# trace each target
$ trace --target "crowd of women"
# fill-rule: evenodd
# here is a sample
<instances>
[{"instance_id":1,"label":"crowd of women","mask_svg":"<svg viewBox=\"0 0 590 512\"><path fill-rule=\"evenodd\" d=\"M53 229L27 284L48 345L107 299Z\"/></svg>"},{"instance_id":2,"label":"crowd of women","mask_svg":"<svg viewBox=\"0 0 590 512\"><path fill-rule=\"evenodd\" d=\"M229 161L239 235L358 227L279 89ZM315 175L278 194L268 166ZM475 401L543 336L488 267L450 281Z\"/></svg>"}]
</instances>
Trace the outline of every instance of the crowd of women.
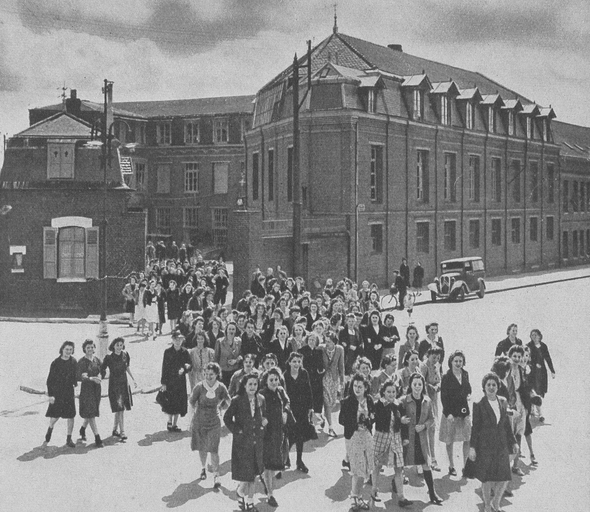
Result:
<instances>
[{"instance_id":1,"label":"crowd of women","mask_svg":"<svg viewBox=\"0 0 590 512\"><path fill-rule=\"evenodd\" d=\"M547 389L547 367L555 375L549 352L539 330L533 329L528 345L517 338L517 325L510 325L507 338L499 342L489 373L482 379L483 398L470 409L471 385L464 351L456 350L446 358L444 344L435 321L426 325L422 340L415 325L408 325L403 343L392 315L379 311L379 293L365 281L360 288L348 280L330 282L314 298L305 289L302 278L290 279L279 268L277 277L270 268L265 275L256 271L251 287L230 311L216 289L204 288L207 272L190 274L200 279L194 292L191 277L182 286L182 293L191 295L181 307L179 324L172 324L172 345L164 351L158 401L168 418L167 430L179 432L178 419L191 411L191 448L200 454L202 480L206 480L208 457L215 488L219 489L219 447L223 423L232 433L231 477L238 482L237 495L241 510L256 510L253 499L256 479L261 478L271 507L279 505L274 495L275 482L291 465L289 450L295 444L296 471L309 472L303 458L303 445L323 432L335 439L334 412L339 406L338 423L343 426L345 443L342 465L352 473L351 497L353 510L369 509L370 501L380 502L379 475L383 465L393 469L391 487L401 508L412 504L404 495L408 467L416 466L426 484L430 503L443 504L435 489L433 472L440 472L435 451L436 438L446 445L449 475L456 476L454 445L462 442L463 477L470 477L470 463L482 484L485 512L498 511L512 474L522 474L519 464L521 438L526 437L532 465L538 464L533 453L531 417L544 421L540 406ZM75 446L71 438L75 413L74 386L81 380L80 414L85 420L80 432L82 438L89 423L100 447L102 443L96 429L101 378L109 377L109 402L115 415L113 433L124 441L124 411L131 408L132 396L126 376L131 374L129 356L120 337L112 341L109 353L101 363L94 355L94 344L88 340L83 344L84 356L76 365L71 341L64 343L50 370L48 383L50 425L45 439L48 443L57 418L68 418L68 446ZM364 483L370 483L369 499L363 497ZM225 275L221 264L212 275ZM170 279L167 290L176 289Z\"/></svg>"}]
</instances>

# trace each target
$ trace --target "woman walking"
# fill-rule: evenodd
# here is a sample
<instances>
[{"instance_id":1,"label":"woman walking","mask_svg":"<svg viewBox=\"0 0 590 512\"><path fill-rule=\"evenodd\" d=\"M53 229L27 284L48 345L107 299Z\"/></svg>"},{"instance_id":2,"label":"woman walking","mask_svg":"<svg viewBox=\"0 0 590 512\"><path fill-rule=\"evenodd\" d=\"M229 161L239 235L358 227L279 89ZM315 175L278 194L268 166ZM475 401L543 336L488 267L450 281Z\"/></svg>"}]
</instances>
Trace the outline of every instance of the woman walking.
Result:
<instances>
[{"instance_id":1,"label":"woman walking","mask_svg":"<svg viewBox=\"0 0 590 512\"><path fill-rule=\"evenodd\" d=\"M253 497L256 477L264 472L263 451L265 428L268 423L266 416L266 405L264 397L258 393L258 375L253 373L242 380L237 396L232 399L229 407L224 415L224 423L233 434L231 459L232 479L239 482L237 493L240 509L252 512L258 512L253 502Z\"/></svg>"},{"instance_id":2,"label":"woman walking","mask_svg":"<svg viewBox=\"0 0 590 512\"><path fill-rule=\"evenodd\" d=\"M312 393L309 376L306 370L302 367L303 359L303 355L297 352L292 352L287 360L288 368L284 373L285 389L290 399L291 405L291 409L295 419L295 424L290 427L289 432L289 447L296 444L297 461L296 466L299 471L306 473L309 471L302 458L304 443L310 440L317 439L317 434L311 422L313 417L313 408ZM290 468L290 461L288 456L286 466Z\"/></svg>"},{"instance_id":3,"label":"woman walking","mask_svg":"<svg viewBox=\"0 0 590 512\"><path fill-rule=\"evenodd\" d=\"M123 288L122 293L124 300L124 309L126 313L129 313L129 327L133 327L135 319L135 292L137 287L136 282L136 277L132 275L128 277L128 281Z\"/></svg>"},{"instance_id":4,"label":"woman walking","mask_svg":"<svg viewBox=\"0 0 590 512\"><path fill-rule=\"evenodd\" d=\"M343 425L346 449L352 474L352 482L351 497L353 501L352 510L356 511L370 509L369 503L362 498L362 490L364 482L372 474L374 467L374 446L371 432L375 416L375 409L372 397L370 395L370 383L362 374L357 373L351 379L351 392L341 403L341 409L339 415L339 423Z\"/></svg>"},{"instance_id":5,"label":"woman walking","mask_svg":"<svg viewBox=\"0 0 590 512\"><path fill-rule=\"evenodd\" d=\"M406 411L405 416L409 418L408 429L408 435L409 441L405 455L405 464L409 466L415 465L417 466L421 465L423 470L424 479L427 485L430 502L437 505L442 504L442 500L435 492L432 472L431 467L431 456L427 433L429 427L433 424L434 420L431 403L425 392L425 382L423 376L419 373L414 373L410 378L409 386L410 390L406 396L403 403Z\"/></svg>"},{"instance_id":6,"label":"woman walking","mask_svg":"<svg viewBox=\"0 0 590 512\"><path fill-rule=\"evenodd\" d=\"M232 375L238 370L242 361L241 350L241 340L237 335L237 325L232 321L227 324L224 337L217 339L215 347L215 359L220 365L222 372L222 382L229 388Z\"/></svg>"},{"instance_id":7,"label":"woman walking","mask_svg":"<svg viewBox=\"0 0 590 512\"><path fill-rule=\"evenodd\" d=\"M509 454L518 452L518 445L511 429L507 413L507 402L505 398L497 396L500 380L496 374L490 372L486 374L482 380L482 386L485 396L473 406L473 425L470 442L469 458L475 462L475 477L482 482L482 490L484 505L484 512L500 512L500 503L507 485L511 478Z\"/></svg>"},{"instance_id":8,"label":"woman walking","mask_svg":"<svg viewBox=\"0 0 590 512\"><path fill-rule=\"evenodd\" d=\"M81 383L79 402L79 412L84 421L80 430L80 438L86 442L86 429L89 423L95 438L95 444L97 448L104 446L97 428L96 419L99 415L99 409L101 397L101 380L100 376L101 362L95 355L95 346L93 340L89 339L84 341L82 348L85 355L78 361L77 368L77 378Z\"/></svg>"},{"instance_id":9,"label":"woman walking","mask_svg":"<svg viewBox=\"0 0 590 512\"><path fill-rule=\"evenodd\" d=\"M536 394L544 398L548 388L548 374L546 365L548 366L553 380L555 377L555 370L553 364L547 345L542 341L543 335L539 329L533 329L530 334L531 341L527 344L530 350L530 362L532 371L531 374L530 383ZM542 413L541 406L532 406L534 414L538 416L540 421L544 423L544 417Z\"/></svg>"},{"instance_id":10,"label":"woman walking","mask_svg":"<svg viewBox=\"0 0 590 512\"><path fill-rule=\"evenodd\" d=\"M128 384L127 375L128 373L137 388L137 385L130 369L130 358L128 353L124 351L124 338L118 337L113 340L109 346L110 353L105 356L101 368L101 377L105 380L107 368L109 371L109 385L108 392L111 409L114 414L114 424L112 434L114 437L118 437L124 442L127 438L124 428L124 414L125 410L131 410L132 404L132 394Z\"/></svg>"},{"instance_id":11,"label":"woman walking","mask_svg":"<svg viewBox=\"0 0 590 512\"><path fill-rule=\"evenodd\" d=\"M147 340L151 336L156 340L155 327L158 323L159 319L157 301L157 297L156 282L153 278L149 283L148 287L143 296L143 302L145 309L145 318L149 328L149 333L146 337Z\"/></svg>"},{"instance_id":12,"label":"woman walking","mask_svg":"<svg viewBox=\"0 0 590 512\"><path fill-rule=\"evenodd\" d=\"M182 345L184 338L180 333L175 333L172 338L172 346L166 349L164 352L161 377L161 391L166 393L167 397L166 401L162 406L162 410L168 417L167 430L171 432L180 432L181 430L177 425L179 416L184 417L187 413L187 399L186 374L192 369L191 359L187 350Z\"/></svg>"},{"instance_id":13,"label":"woman walking","mask_svg":"<svg viewBox=\"0 0 590 512\"><path fill-rule=\"evenodd\" d=\"M221 410L229 405L230 399L226 388L219 380L221 371L218 363L210 362L204 368L204 378L196 384L191 393L189 401L191 406L195 411L191 423L191 449L199 452L202 470L199 479L204 481L207 477L206 467L207 457L209 453L214 477L214 489L218 489L221 485L219 481L219 447L221 431Z\"/></svg>"},{"instance_id":14,"label":"woman walking","mask_svg":"<svg viewBox=\"0 0 590 512\"><path fill-rule=\"evenodd\" d=\"M416 351L418 354L419 345L418 336L419 338L418 329L413 325L409 325L406 331L406 341L400 345L398 357L398 369L402 369L403 367L406 352L411 351Z\"/></svg>"},{"instance_id":15,"label":"woman walking","mask_svg":"<svg viewBox=\"0 0 590 512\"><path fill-rule=\"evenodd\" d=\"M452 476L457 475L454 465L453 448L455 442L463 442L463 465L469 453L469 445L471 434L471 421L468 401L472 391L468 373L464 368L466 362L464 353L458 349L450 355L448 362L449 371L441 378L441 400L443 409L439 434L439 440L446 444L449 464L448 474Z\"/></svg>"},{"instance_id":16,"label":"woman walking","mask_svg":"<svg viewBox=\"0 0 590 512\"><path fill-rule=\"evenodd\" d=\"M324 412L328 425L328 435L331 437L337 437L332 425L332 411L340 399L344 388L344 349L341 345L336 345L337 338L336 334L329 332L325 337L325 344L320 345L323 355L323 366L325 370L323 378L323 390Z\"/></svg>"},{"instance_id":17,"label":"woman walking","mask_svg":"<svg viewBox=\"0 0 590 512\"><path fill-rule=\"evenodd\" d=\"M75 346L73 342L69 341L65 341L61 346L59 351L60 356L51 363L47 381L47 394L50 398L46 415L49 419L49 426L45 438L45 444L49 443L51 438L54 426L61 417L67 419L67 432L66 445L71 448L76 447L72 440L72 434L74 426L74 419L76 414L74 389L77 385L77 380L76 373L77 363L73 356Z\"/></svg>"},{"instance_id":18,"label":"woman walking","mask_svg":"<svg viewBox=\"0 0 590 512\"><path fill-rule=\"evenodd\" d=\"M303 357L303 368L308 372L312 393L312 406L316 419L320 419L320 428L323 429L325 425L325 419L322 415L323 407L323 376L325 372L323 364L323 351L319 347L319 338L316 333L310 333L307 338L307 344L302 347L300 352Z\"/></svg>"},{"instance_id":19,"label":"woman walking","mask_svg":"<svg viewBox=\"0 0 590 512\"><path fill-rule=\"evenodd\" d=\"M265 431L263 457L265 470L264 475L268 496L268 504L274 507L278 506L274 493L274 486L275 472L277 472L276 477L279 478L284 466L285 459L288 451L288 441L286 432L288 415L291 415L289 399L285 391L280 385L282 377L278 368L272 368L263 374L261 395L266 399L266 416L269 421Z\"/></svg>"},{"instance_id":20,"label":"woman walking","mask_svg":"<svg viewBox=\"0 0 590 512\"><path fill-rule=\"evenodd\" d=\"M204 331L202 331L195 334L195 338L196 346L188 350L191 362L191 369L188 375L189 377L189 386L191 390L200 382L204 379L204 371L208 364L215 361L215 350L206 346L206 335Z\"/></svg>"}]
</instances>

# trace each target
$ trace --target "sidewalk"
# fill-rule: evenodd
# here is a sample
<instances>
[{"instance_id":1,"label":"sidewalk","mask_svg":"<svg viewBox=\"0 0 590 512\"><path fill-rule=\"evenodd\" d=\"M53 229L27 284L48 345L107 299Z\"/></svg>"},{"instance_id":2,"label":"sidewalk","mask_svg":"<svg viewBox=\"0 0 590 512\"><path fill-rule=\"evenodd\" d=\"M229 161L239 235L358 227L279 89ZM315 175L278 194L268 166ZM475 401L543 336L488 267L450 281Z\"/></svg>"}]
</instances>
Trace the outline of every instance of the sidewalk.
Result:
<instances>
[{"instance_id":1,"label":"sidewalk","mask_svg":"<svg viewBox=\"0 0 590 512\"><path fill-rule=\"evenodd\" d=\"M519 274L509 276L497 276L486 279L486 294L491 294L511 290L546 285L554 283L572 280L590 278L590 266L570 268ZM99 315L91 315L85 318L50 318L6 317L0 316L0 322L4 321L30 323L53 323L76 324L99 324ZM107 316L108 323L115 325L124 325L128 323L128 316L124 312ZM416 298L415 305L431 302L430 293L425 286L420 295ZM230 273L230 284L233 280L233 266L230 262L226 262ZM233 296L231 284L227 297L227 304L231 304ZM380 290L382 296L389 293L388 289Z\"/></svg>"}]
</instances>

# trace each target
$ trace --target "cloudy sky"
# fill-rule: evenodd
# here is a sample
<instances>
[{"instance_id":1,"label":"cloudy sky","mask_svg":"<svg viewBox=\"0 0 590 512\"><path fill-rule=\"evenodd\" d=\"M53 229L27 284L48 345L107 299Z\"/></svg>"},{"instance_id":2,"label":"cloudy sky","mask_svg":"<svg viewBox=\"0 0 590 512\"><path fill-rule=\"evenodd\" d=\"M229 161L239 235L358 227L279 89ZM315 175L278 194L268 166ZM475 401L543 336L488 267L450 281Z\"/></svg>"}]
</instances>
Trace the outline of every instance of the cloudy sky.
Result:
<instances>
[{"instance_id":1,"label":"cloudy sky","mask_svg":"<svg viewBox=\"0 0 590 512\"><path fill-rule=\"evenodd\" d=\"M0 134L13 134L27 127L28 108L60 102L61 87L76 88L81 98L100 102L102 79L114 80L114 101L149 100L251 94L291 62L294 52L304 53L308 38L317 44L332 32L334 0L31 0L0 0ZM590 125L590 102L587 97L590 78L590 0L340 0L337 6L339 31L380 44L400 43L408 53L480 72L542 105L552 105L561 121Z\"/></svg>"}]
</instances>

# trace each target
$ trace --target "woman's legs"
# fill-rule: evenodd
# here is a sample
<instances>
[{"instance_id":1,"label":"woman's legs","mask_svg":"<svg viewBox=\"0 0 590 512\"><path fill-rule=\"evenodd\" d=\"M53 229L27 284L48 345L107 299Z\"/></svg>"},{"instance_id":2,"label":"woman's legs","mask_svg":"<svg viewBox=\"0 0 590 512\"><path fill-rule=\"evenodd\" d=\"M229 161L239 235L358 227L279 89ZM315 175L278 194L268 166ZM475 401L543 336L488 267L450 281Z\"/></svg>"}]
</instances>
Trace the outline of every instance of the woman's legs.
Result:
<instances>
[{"instance_id":1,"label":"woman's legs","mask_svg":"<svg viewBox=\"0 0 590 512\"><path fill-rule=\"evenodd\" d=\"M374 468L372 474L372 495L375 495L378 491L378 486L377 484L382 465L379 461L375 460L374 464Z\"/></svg>"},{"instance_id":2,"label":"woman's legs","mask_svg":"<svg viewBox=\"0 0 590 512\"><path fill-rule=\"evenodd\" d=\"M117 413L119 415L118 424L119 422L120 432L123 437L125 429L124 426L124 411L121 411Z\"/></svg>"},{"instance_id":3,"label":"woman's legs","mask_svg":"<svg viewBox=\"0 0 590 512\"><path fill-rule=\"evenodd\" d=\"M51 439L52 434L54 426L58 420L60 418L49 418L49 425L46 434L45 439L45 443L48 443Z\"/></svg>"},{"instance_id":4,"label":"woman's legs","mask_svg":"<svg viewBox=\"0 0 590 512\"><path fill-rule=\"evenodd\" d=\"M429 497L431 502L438 504L442 503L441 499L436 493L434 488L434 484L432 472L428 464L422 464L424 479L427 485Z\"/></svg>"},{"instance_id":5,"label":"woman's legs","mask_svg":"<svg viewBox=\"0 0 590 512\"><path fill-rule=\"evenodd\" d=\"M507 481L502 481L500 482L495 482L493 487L494 491L494 496L491 503L494 510L499 510L501 501L508 483Z\"/></svg>"},{"instance_id":6,"label":"woman's legs","mask_svg":"<svg viewBox=\"0 0 590 512\"><path fill-rule=\"evenodd\" d=\"M207 452L205 451L199 451L199 456L202 468L202 470L206 470L207 454Z\"/></svg>"},{"instance_id":7,"label":"woman's legs","mask_svg":"<svg viewBox=\"0 0 590 512\"><path fill-rule=\"evenodd\" d=\"M326 420L328 424L328 428L332 430L332 408L330 404L325 400L324 401L324 412Z\"/></svg>"},{"instance_id":8,"label":"woman's legs","mask_svg":"<svg viewBox=\"0 0 590 512\"><path fill-rule=\"evenodd\" d=\"M171 416L172 425L173 427L177 426L177 423L179 418L179 414L176 414Z\"/></svg>"},{"instance_id":9,"label":"woman's legs","mask_svg":"<svg viewBox=\"0 0 590 512\"><path fill-rule=\"evenodd\" d=\"M495 490L495 482L482 482L482 495L484 506L484 512L491 512L491 503L492 502L491 491L493 486Z\"/></svg>"},{"instance_id":10,"label":"woman's legs","mask_svg":"<svg viewBox=\"0 0 590 512\"><path fill-rule=\"evenodd\" d=\"M96 420L95 418L87 418L89 419L85 419L83 424L83 428L87 428L85 427L89 424L92 431L95 436L98 435L98 431L97 427Z\"/></svg>"},{"instance_id":11,"label":"woman's legs","mask_svg":"<svg viewBox=\"0 0 590 512\"><path fill-rule=\"evenodd\" d=\"M432 469L438 468L436 471L439 471L438 464L436 459L435 452L435 438L436 428L434 424L427 430L428 437L432 458Z\"/></svg>"},{"instance_id":12,"label":"woman's legs","mask_svg":"<svg viewBox=\"0 0 590 512\"><path fill-rule=\"evenodd\" d=\"M455 444L451 442L446 444L446 449L448 458L449 466L449 470L454 469L453 445L453 444Z\"/></svg>"},{"instance_id":13,"label":"woman's legs","mask_svg":"<svg viewBox=\"0 0 590 512\"><path fill-rule=\"evenodd\" d=\"M273 497L274 481L274 470L265 470L264 473L264 477L267 489L269 499L272 495Z\"/></svg>"},{"instance_id":14,"label":"woman's legs","mask_svg":"<svg viewBox=\"0 0 590 512\"><path fill-rule=\"evenodd\" d=\"M463 444L463 467L465 467L465 464L467 460L469 453L470 445L469 441L464 441Z\"/></svg>"},{"instance_id":15,"label":"woman's legs","mask_svg":"<svg viewBox=\"0 0 590 512\"><path fill-rule=\"evenodd\" d=\"M405 500L404 490L403 485L403 473L402 468L395 467L394 480L396 491L397 496L399 501Z\"/></svg>"}]
</instances>

